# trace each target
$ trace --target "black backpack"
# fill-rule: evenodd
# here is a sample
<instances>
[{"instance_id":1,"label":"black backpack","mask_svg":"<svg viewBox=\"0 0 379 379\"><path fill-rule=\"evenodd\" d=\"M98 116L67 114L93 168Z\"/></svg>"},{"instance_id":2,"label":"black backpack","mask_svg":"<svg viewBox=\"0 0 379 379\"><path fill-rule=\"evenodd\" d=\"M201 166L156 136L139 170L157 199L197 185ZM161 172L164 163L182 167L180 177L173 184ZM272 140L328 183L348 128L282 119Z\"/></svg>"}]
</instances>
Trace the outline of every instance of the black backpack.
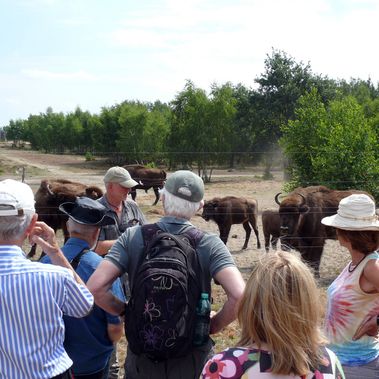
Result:
<instances>
[{"instance_id":1,"label":"black backpack","mask_svg":"<svg viewBox=\"0 0 379 379\"><path fill-rule=\"evenodd\" d=\"M131 297L126 308L125 321L125 332L129 347L135 354L145 354L152 359L157 361L182 356L193 350L193 338L196 316L196 308L202 292L210 293L210 283L205 283L204 277L196 250L196 246L205 233L194 227L190 227L183 234L175 235L163 231L155 224L149 224L141 227L145 245L145 251L138 266L138 270L133 279Z\"/></svg>"}]
</instances>

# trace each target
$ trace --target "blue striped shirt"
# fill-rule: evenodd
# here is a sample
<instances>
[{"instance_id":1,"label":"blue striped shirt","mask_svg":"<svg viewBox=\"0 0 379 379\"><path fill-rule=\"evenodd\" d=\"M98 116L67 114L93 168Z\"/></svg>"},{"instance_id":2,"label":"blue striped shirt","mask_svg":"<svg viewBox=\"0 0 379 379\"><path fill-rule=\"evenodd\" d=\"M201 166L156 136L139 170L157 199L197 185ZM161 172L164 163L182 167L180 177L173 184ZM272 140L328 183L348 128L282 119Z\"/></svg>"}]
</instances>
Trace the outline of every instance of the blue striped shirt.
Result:
<instances>
[{"instance_id":1,"label":"blue striped shirt","mask_svg":"<svg viewBox=\"0 0 379 379\"><path fill-rule=\"evenodd\" d=\"M53 377L66 371L73 363L65 351L63 345L65 331L63 319L63 314L75 317L82 317L89 313L93 305L93 298L87 288L77 283L69 270L62 267L29 261L18 246L8 246L2 245L0 249L0 379L44 379Z\"/></svg>"}]
</instances>

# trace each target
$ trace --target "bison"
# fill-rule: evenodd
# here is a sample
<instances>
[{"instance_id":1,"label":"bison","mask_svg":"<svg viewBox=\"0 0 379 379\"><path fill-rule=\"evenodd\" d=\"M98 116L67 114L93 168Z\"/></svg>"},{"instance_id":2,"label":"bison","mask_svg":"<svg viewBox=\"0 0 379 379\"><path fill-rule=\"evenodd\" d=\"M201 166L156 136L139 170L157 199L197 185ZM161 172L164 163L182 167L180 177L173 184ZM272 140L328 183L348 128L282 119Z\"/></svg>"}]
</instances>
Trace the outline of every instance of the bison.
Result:
<instances>
[{"instance_id":1,"label":"bison","mask_svg":"<svg viewBox=\"0 0 379 379\"><path fill-rule=\"evenodd\" d=\"M261 246L259 239L259 234L257 226L258 204L256 200L249 200L232 196L229 196L221 198L217 197L205 202L203 210L202 217L207 221L212 219L217 223L220 233L221 240L226 244L227 242L231 227L232 224L242 224L246 232L246 237L242 249L246 249L247 247L251 232L251 228L252 226L257 239L257 247L260 248Z\"/></svg>"},{"instance_id":2,"label":"bison","mask_svg":"<svg viewBox=\"0 0 379 379\"><path fill-rule=\"evenodd\" d=\"M280 238L280 218L278 209L267 209L263 211L261 216L262 220L262 224L263 232L265 240L265 249L268 253L271 245L274 250L276 250L278 241Z\"/></svg>"},{"instance_id":3,"label":"bison","mask_svg":"<svg viewBox=\"0 0 379 379\"><path fill-rule=\"evenodd\" d=\"M355 193L363 193L372 196L363 191L353 190L338 191L330 189L324 186L311 186L306 188L301 187L297 188L285 197L281 202L278 200L280 193L275 196L275 200L279 207L281 237L283 242L287 245L298 250L306 262L315 269L316 276L319 276L319 267L324 245L326 239L336 239L336 234L334 228L326 226L320 223L322 218L336 213L341 199Z\"/></svg>"},{"instance_id":4,"label":"bison","mask_svg":"<svg viewBox=\"0 0 379 379\"><path fill-rule=\"evenodd\" d=\"M66 226L67 218L69 218L58 209L59 205L65 202L73 202L79 196L86 196L96 200L102 196L103 196L103 192L98 186L88 186L84 184L63 179L59 179L55 180L42 180L40 186L35 194L35 204L36 212L38 215L38 220L44 222L56 231L61 228L63 231L65 242L69 236ZM36 246L33 245L27 257L34 257L36 250Z\"/></svg>"},{"instance_id":5,"label":"bison","mask_svg":"<svg viewBox=\"0 0 379 379\"><path fill-rule=\"evenodd\" d=\"M124 167L130 174L133 179L139 183L139 184L131 189L130 193L134 201L137 195L137 189L144 189L146 193L148 189L153 188L156 198L153 204L155 206L158 202L160 197L159 190L163 188L166 178L166 171L156 168L148 168L142 165L125 165Z\"/></svg>"}]
</instances>

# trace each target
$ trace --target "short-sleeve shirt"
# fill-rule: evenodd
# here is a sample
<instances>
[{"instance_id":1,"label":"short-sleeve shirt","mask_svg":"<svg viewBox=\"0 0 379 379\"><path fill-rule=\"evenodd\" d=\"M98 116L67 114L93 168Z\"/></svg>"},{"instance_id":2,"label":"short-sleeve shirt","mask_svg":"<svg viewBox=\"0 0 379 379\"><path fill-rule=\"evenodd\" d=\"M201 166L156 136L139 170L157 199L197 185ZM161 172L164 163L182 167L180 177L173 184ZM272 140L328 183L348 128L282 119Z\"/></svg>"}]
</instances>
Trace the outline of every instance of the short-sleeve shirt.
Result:
<instances>
[{"instance_id":1,"label":"short-sleeve shirt","mask_svg":"<svg viewBox=\"0 0 379 379\"><path fill-rule=\"evenodd\" d=\"M278 378L301 379L345 379L342 368L334 353L326 348L322 348L322 353L323 359L319 366L308 374L303 376L295 375L275 375L271 373L272 360L271 359L271 353L267 351L259 349L252 349L241 347L227 349L209 359L205 365L201 377L203 379L272 379Z\"/></svg>"},{"instance_id":2,"label":"short-sleeve shirt","mask_svg":"<svg viewBox=\"0 0 379 379\"><path fill-rule=\"evenodd\" d=\"M133 283L134 278L141 255L144 251L144 243L141 231L141 227L135 226L127 229L125 233L118 239L104 258L117 266L122 273L128 272L130 283ZM205 233L199 242L196 248L206 280L210 282L212 277L214 277L221 269L235 265L233 258L225 245L217 235ZM194 227L188 220L169 216L164 216L157 224L163 231L175 234L183 233L187 228Z\"/></svg>"},{"instance_id":3,"label":"short-sleeve shirt","mask_svg":"<svg viewBox=\"0 0 379 379\"><path fill-rule=\"evenodd\" d=\"M125 202L124 200L120 219L116 213L109 204L105 195L98 200L98 201L107 208L108 212L106 213L110 216L115 220L115 224L111 225L103 226L100 232L99 241L110 240L115 240L128 228L135 225L142 225L146 223L146 219L144 215L136 203L132 200L127 199Z\"/></svg>"},{"instance_id":4,"label":"short-sleeve shirt","mask_svg":"<svg viewBox=\"0 0 379 379\"><path fill-rule=\"evenodd\" d=\"M7 379L42 379L54 377L64 372L72 365L72 361L63 347L65 329L62 314L80 318L88 314L93 307L93 297L86 287L76 282L72 272L64 267L29 261L18 246L8 246L2 245L0 249L0 378L4 372Z\"/></svg>"},{"instance_id":5,"label":"short-sleeve shirt","mask_svg":"<svg viewBox=\"0 0 379 379\"><path fill-rule=\"evenodd\" d=\"M65 328L65 338L64 345L68 354L73 361L73 373L77 375L82 375L95 373L103 369L108 362L113 350L113 342L108 338L107 329L108 324L121 324L120 318L106 312L95 304L92 312L86 317L79 319L67 316L64 316ZM88 251L81 257L78 265L76 271L83 281L87 282L90 277L96 269L103 259L97 254L92 251ZM66 257L70 262L84 249L89 249L87 242L78 238L70 238L63 247L62 250ZM120 281L118 278L112 285L111 290L113 294L121 300L125 301L122 290ZM44 263L48 263L50 259L45 256L41 261Z\"/></svg>"}]
</instances>

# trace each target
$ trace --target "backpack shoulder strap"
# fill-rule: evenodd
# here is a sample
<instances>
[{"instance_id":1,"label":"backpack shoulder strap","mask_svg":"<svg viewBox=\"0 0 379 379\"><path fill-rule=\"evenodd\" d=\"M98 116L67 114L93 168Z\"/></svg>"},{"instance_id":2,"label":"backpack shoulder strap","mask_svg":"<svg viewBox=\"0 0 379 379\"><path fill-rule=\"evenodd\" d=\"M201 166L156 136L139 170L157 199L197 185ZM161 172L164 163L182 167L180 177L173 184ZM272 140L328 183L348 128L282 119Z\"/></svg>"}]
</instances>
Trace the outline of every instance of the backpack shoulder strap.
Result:
<instances>
[{"instance_id":1,"label":"backpack shoulder strap","mask_svg":"<svg viewBox=\"0 0 379 379\"><path fill-rule=\"evenodd\" d=\"M201 230L195 227L188 227L182 234L186 235L189 239L194 249L196 249L197 246L204 235L205 233Z\"/></svg>"},{"instance_id":2,"label":"backpack shoulder strap","mask_svg":"<svg viewBox=\"0 0 379 379\"><path fill-rule=\"evenodd\" d=\"M201 240L205 234L203 231L195 227L189 227L181 234L186 236L189 240L192 246L195 250L198 258L198 277L200 281L201 287L202 292L205 292L209 294L209 298L211 298L211 283L207 281L206 280L204 273L204 268L202 264L202 261L199 256L200 255L197 250L197 247Z\"/></svg>"},{"instance_id":3,"label":"backpack shoulder strap","mask_svg":"<svg viewBox=\"0 0 379 379\"><path fill-rule=\"evenodd\" d=\"M141 230L145 248L145 251L147 246L153 237L158 231L162 231L162 229L158 227L159 226L155 223L151 224L147 224L141 225Z\"/></svg>"},{"instance_id":4,"label":"backpack shoulder strap","mask_svg":"<svg viewBox=\"0 0 379 379\"><path fill-rule=\"evenodd\" d=\"M205 233L199 229L193 226L190 226L178 235L185 235L189 240L193 248L196 249L196 247L204 235ZM144 242L145 249L152 238L156 235L158 231L165 232L155 223L152 224L146 224L141 226L141 230Z\"/></svg>"},{"instance_id":5,"label":"backpack shoulder strap","mask_svg":"<svg viewBox=\"0 0 379 379\"><path fill-rule=\"evenodd\" d=\"M75 256L70 262L71 265L76 272L76 270L79 264L80 260L82 256L90 251L90 249L88 248L83 248L80 253Z\"/></svg>"}]
</instances>

